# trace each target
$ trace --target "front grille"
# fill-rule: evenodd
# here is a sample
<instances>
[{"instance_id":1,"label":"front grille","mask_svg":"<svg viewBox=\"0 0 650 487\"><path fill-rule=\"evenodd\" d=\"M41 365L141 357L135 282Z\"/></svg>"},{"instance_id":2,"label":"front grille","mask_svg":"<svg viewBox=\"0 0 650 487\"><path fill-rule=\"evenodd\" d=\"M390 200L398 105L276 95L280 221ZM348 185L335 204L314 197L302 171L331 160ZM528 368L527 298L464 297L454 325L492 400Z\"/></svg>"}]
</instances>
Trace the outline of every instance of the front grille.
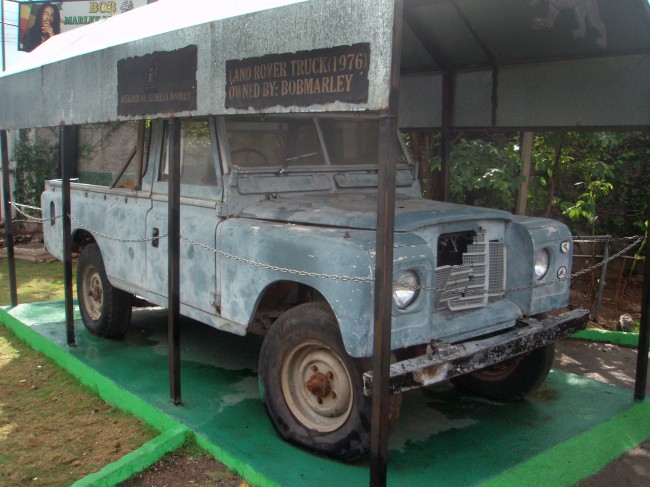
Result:
<instances>
[{"instance_id":1,"label":"front grille","mask_svg":"<svg viewBox=\"0 0 650 487\"><path fill-rule=\"evenodd\" d=\"M471 243L462 254L461 263L454 265L446 265L436 268L435 281L435 299L437 310L450 310L454 311L470 309L485 306L490 296L497 296L503 294L505 278L505 246L500 242L488 242L485 233L475 234Z\"/></svg>"}]
</instances>

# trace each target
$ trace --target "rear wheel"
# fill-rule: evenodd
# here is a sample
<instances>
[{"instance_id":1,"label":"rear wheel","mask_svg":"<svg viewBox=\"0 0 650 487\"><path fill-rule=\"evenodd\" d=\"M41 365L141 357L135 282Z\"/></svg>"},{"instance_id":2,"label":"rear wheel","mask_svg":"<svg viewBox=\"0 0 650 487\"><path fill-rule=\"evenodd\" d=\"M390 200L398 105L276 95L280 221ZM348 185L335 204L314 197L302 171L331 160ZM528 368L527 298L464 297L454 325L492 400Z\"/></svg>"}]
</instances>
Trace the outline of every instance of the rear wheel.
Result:
<instances>
[{"instance_id":1,"label":"rear wheel","mask_svg":"<svg viewBox=\"0 0 650 487\"><path fill-rule=\"evenodd\" d=\"M89 331L103 337L119 337L125 334L130 322L132 307L133 296L112 286L107 278L101 253L97 244L91 244L84 247L79 258L77 272L77 289L78 301L84 325Z\"/></svg>"},{"instance_id":2,"label":"rear wheel","mask_svg":"<svg viewBox=\"0 0 650 487\"><path fill-rule=\"evenodd\" d=\"M296 307L283 314L270 329L261 348L259 362L259 373L262 398L272 423L280 435L287 440L315 451L341 460L352 461L367 453L370 441L371 398L363 395L362 373L371 368L371 360L351 358L345 351L335 317L326 305L315 303L308 303ZM391 400L391 418L396 421L401 403L401 395L392 395Z\"/></svg>"},{"instance_id":3,"label":"rear wheel","mask_svg":"<svg viewBox=\"0 0 650 487\"><path fill-rule=\"evenodd\" d=\"M524 355L510 359L479 371L452 379L452 383L461 390L484 398L502 401L510 401L520 399L540 387L548 375L554 359L554 344L550 344Z\"/></svg>"}]
</instances>

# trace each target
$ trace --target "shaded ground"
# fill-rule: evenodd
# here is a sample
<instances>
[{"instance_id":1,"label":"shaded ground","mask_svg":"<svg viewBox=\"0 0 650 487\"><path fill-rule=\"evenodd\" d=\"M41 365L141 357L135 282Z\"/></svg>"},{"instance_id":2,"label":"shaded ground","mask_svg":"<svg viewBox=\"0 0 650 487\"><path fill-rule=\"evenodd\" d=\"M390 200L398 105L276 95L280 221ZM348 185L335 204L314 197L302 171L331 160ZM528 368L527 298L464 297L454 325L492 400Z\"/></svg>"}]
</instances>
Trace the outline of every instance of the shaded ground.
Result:
<instances>
[{"instance_id":1,"label":"shaded ground","mask_svg":"<svg viewBox=\"0 0 650 487\"><path fill-rule=\"evenodd\" d=\"M573 340L565 340L557 345L554 368L580 375L609 384L630 389L630 395L634 387L637 353L635 349L608 344ZM124 486L178 486L191 484L208 485L239 486L242 480L235 477L216 484L208 480L216 469L224 467L211 458L196 459L193 455L186 452L180 452L169 456L150 469L140 474ZM590 322L590 327L615 330L621 314L628 313L638 321L640 310L642 280L640 276L633 276L626 281L618 279L620 268L614 268L609 271L611 284L605 286L601 307L599 322ZM580 483L580 487L638 486L647 483L650 476L650 439L615 460L598 473ZM592 275L586 274L573 283L571 301L572 307L583 307L594 310L596 296L592 289Z\"/></svg>"},{"instance_id":2,"label":"shaded ground","mask_svg":"<svg viewBox=\"0 0 650 487\"><path fill-rule=\"evenodd\" d=\"M239 476L229 471L212 457L205 453L191 447L186 447L181 450L167 455L161 460L144 472L136 475L119 486L124 487L154 487L158 486L175 487L185 487L189 485L197 486L234 487L240 487L249 486Z\"/></svg>"},{"instance_id":3,"label":"shaded ground","mask_svg":"<svg viewBox=\"0 0 650 487\"><path fill-rule=\"evenodd\" d=\"M554 367L569 372L587 377L591 379L629 389L632 397L635 382L637 353L636 349L601 343L588 342L576 340L565 340L556 346L556 357ZM580 487L640 486L648 484L650 477L650 440L647 440L637 447L622 455L593 476L580 482ZM650 386L646 386L646 398L650 393Z\"/></svg>"},{"instance_id":4,"label":"shaded ground","mask_svg":"<svg viewBox=\"0 0 650 487\"><path fill-rule=\"evenodd\" d=\"M601 300L598 321L590 323L590 327L614 330L618 327L619 318L624 314L629 314L637 324L640 318L641 309L642 275L637 272L630 276L630 264L619 259L609 264L605 277L605 283ZM594 316L596 312L600 270L596 270L592 273L586 273L572 280L570 303L572 307L582 307L590 310ZM576 259L574 266L574 271L590 264L584 259ZM636 270L641 271L641 265Z\"/></svg>"},{"instance_id":5,"label":"shaded ground","mask_svg":"<svg viewBox=\"0 0 650 487\"><path fill-rule=\"evenodd\" d=\"M591 379L629 389L631 394L634 386L636 359L637 354L635 349L606 344L573 340L566 340L557 344L554 368L588 377ZM205 485L215 485L227 487L238 487L243 485L241 479L233 475L228 476L223 466L210 457L197 457L195 452L183 451L168 456L150 469L138 475L123 485L127 487ZM637 486L646 484L650 476L650 439L615 460L598 473L580 483L581 487Z\"/></svg>"}]
</instances>

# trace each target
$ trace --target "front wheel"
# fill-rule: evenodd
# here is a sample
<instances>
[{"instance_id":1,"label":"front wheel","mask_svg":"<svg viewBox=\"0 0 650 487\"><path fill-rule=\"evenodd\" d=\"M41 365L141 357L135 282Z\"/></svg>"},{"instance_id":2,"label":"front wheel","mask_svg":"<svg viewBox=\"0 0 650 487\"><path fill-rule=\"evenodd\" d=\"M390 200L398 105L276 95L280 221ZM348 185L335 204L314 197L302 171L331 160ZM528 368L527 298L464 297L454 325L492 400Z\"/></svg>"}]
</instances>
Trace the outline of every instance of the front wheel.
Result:
<instances>
[{"instance_id":1,"label":"front wheel","mask_svg":"<svg viewBox=\"0 0 650 487\"><path fill-rule=\"evenodd\" d=\"M470 374L460 376L452 379L452 383L461 390L484 398L501 401L511 401L520 399L540 387L548 375L554 359L554 344L550 344L524 355L510 359Z\"/></svg>"},{"instance_id":2,"label":"front wheel","mask_svg":"<svg viewBox=\"0 0 650 487\"><path fill-rule=\"evenodd\" d=\"M129 325L131 317L133 296L112 286L107 277L101 253L97 244L90 244L83 248L78 261L77 276L77 290L78 300L83 322L86 328L93 333L103 337L120 337L125 333Z\"/></svg>"},{"instance_id":3,"label":"front wheel","mask_svg":"<svg viewBox=\"0 0 650 487\"><path fill-rule=\"evenodd\" d=\"M296 307L283 314L270 329L262 345L259 360L260 387L263 401L274 427L285 440L340 460L351 461L359 458L368 452L370 440L371 398L363 395L362 373L370 368L370 360L352 358L345 351L335 317L326 305L315 303L308 303ZM401 396L391 396L391 416L396 419L401 401Z\"/></svg>"}]
</instances>

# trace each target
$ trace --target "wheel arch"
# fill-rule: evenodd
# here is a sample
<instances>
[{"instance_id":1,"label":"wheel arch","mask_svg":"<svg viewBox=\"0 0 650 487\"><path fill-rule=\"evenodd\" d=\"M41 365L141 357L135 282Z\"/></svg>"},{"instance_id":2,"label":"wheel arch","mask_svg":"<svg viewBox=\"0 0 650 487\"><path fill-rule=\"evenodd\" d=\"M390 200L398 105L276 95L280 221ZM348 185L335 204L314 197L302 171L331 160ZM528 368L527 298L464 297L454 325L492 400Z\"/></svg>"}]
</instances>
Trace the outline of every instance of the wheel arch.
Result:
<instances>
[{"instance_id":1,"label":"wheel arch","mask_svg":"<svg viewBox=\"0 0 650 487\"><path fill-rule=\"evenodd\" d=\"M251 324L251 332L264 334L283 313L303 304L308 303L317 303L324 307L333 315L338 327L343 343L348 354L353 357L364 357L367 343L367 333L359 333L359 328L354 328L354 321L345 311L344 304L339 300L332 300L317 287L298 280L277 280L269 283L260 294L256 303Z\"/></svg>"},{"instance_id":2,"label":"wheel arch","mask_svg":"<svg viewBox=\"0 0 650 487\"><path fill-rule=\"evenodd\" d=\"M91 233L89 231L82 229L78 229L73 232L72 239L72 251L80 253L83 248L89 244L98 243Z\"/></svg>"}]
</instances>

